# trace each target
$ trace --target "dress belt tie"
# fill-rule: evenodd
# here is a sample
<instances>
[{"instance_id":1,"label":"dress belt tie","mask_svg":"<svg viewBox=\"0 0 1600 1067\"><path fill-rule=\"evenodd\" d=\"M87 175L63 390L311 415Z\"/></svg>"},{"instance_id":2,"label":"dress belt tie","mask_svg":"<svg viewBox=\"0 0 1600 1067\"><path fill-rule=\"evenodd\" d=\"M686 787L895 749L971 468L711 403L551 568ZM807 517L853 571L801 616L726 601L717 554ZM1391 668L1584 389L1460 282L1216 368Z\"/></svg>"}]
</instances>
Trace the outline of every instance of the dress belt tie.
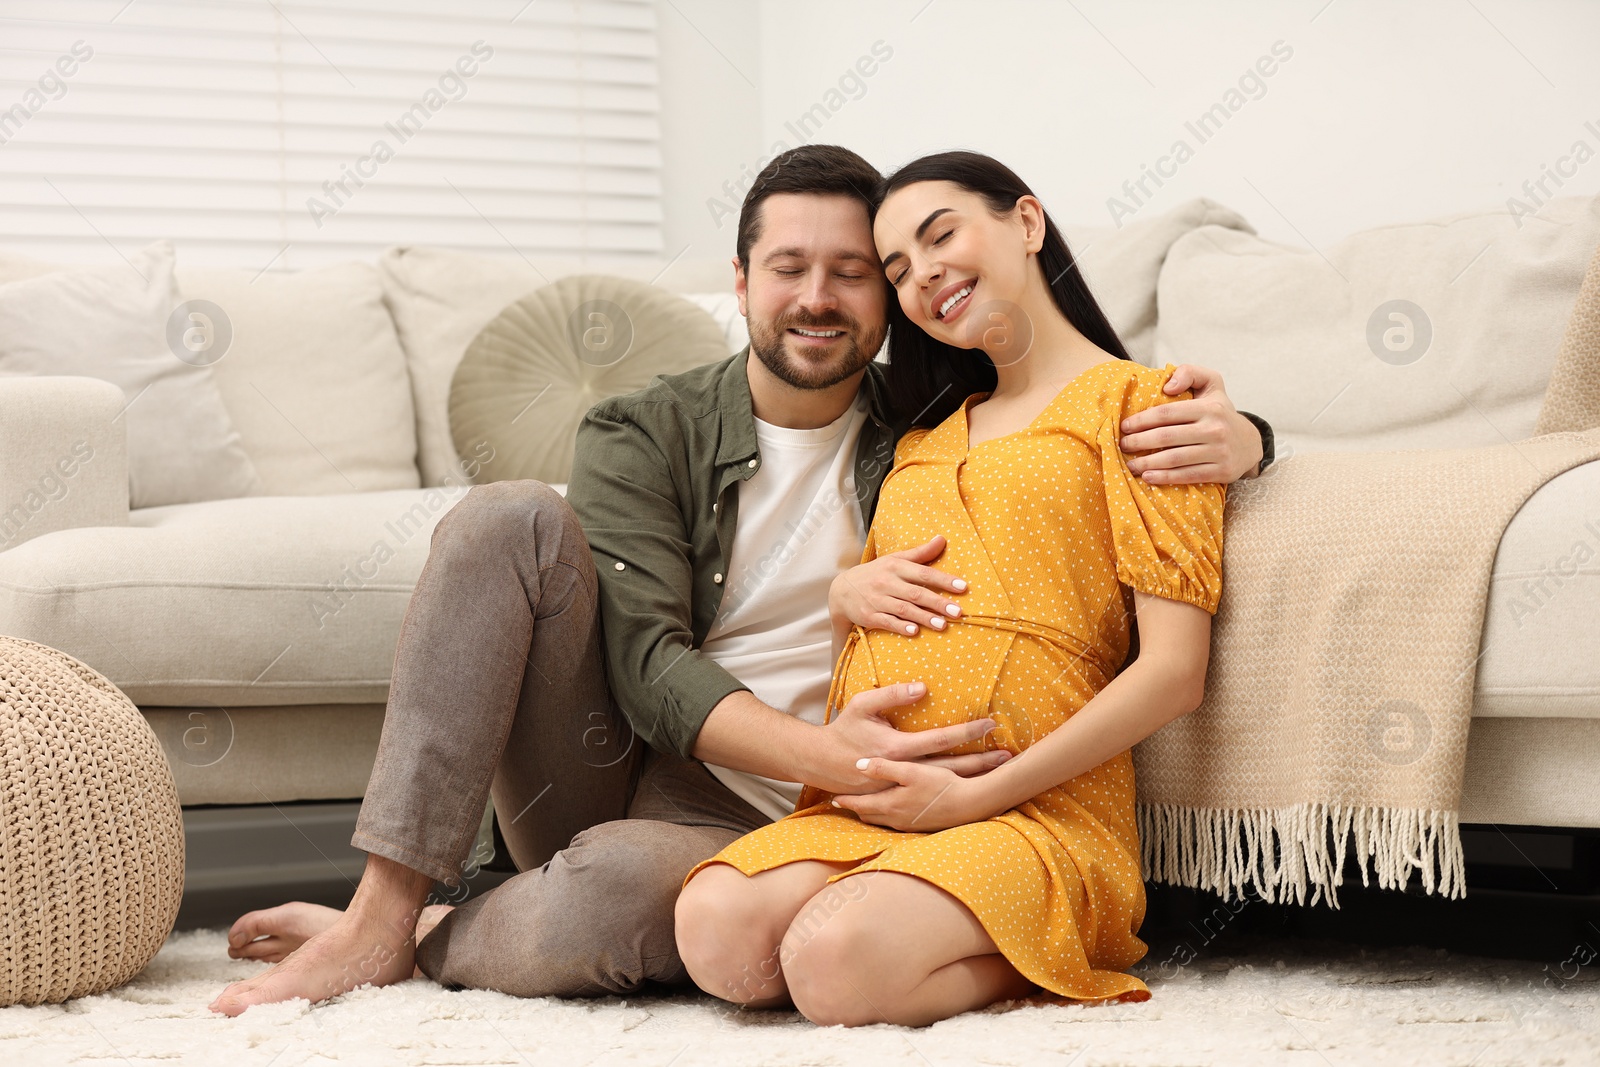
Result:
<instances>
[{"instance_id":1,"label":"dress belt tie","mask_svg":"<svg viewBox=\"0 0 1600 1067\"><path fill-rule=\"evenodd\" d=\"M1115 673L1099 652L1084 645L1082 641L1067 632L1031 620L1002 616L965 613L952 621L1034 636L1065 650L1075 658L1087 661L1100 671L1102 677L1109 680ZM843 692L844 680L853 661L857 645L864 642L867 630L855 625L848 635L835 669L827 700L825 723L831 722Z\"/></svg>"}]
</instances>

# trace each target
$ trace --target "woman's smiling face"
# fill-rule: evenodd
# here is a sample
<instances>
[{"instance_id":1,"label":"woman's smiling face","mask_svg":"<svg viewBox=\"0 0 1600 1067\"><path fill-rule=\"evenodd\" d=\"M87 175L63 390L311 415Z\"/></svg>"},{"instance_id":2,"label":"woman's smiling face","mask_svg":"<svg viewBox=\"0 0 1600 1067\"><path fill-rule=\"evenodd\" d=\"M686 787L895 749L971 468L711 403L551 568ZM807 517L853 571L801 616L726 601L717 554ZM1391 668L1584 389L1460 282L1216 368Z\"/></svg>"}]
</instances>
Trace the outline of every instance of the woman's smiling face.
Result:
<instances>
[{"instance_id":1,"label":"woman's smiling face","mask_svg":"<svg viewBox=\"0 0 1600 1067\"><path fill-rule=\"evenodd\" d=\"M1028 253L1038 251L1023 210L1014 207L1006 217L997 217L983 198L950 181L927 181L904 186L887 196L874 221L874 239L889 283L908 319L935 339L962 348L980 347L986 324L973 310L998 303L1013 308L1022 302L1032 264Z\"/></svg>"}]
</instances>

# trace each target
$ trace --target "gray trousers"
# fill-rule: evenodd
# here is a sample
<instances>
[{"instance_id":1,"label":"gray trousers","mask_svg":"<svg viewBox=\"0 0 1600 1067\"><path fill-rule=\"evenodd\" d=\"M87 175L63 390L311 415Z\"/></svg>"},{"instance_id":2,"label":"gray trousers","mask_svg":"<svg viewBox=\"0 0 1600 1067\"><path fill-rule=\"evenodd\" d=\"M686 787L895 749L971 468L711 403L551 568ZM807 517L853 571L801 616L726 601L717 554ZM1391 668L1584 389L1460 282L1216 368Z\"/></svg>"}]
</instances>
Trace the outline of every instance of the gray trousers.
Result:
<instances>
[{"instance_id":1,"label":"gray trousers","mask_svg":"<svg viewBox=\"0 0 1600 1067\"><path fill-rule=\"evenodd\" d=\"M441 983L526 996L592 996L631 993L647 981L677 984L689 981L675 947L672 910L682 881L693 866L768 820L697 763L650 749L637 739L612 701L606 684L593 561L577 518L562 496L539 481L510 481L475 487L439 521L400 634L380 747L352 842L356 848L396 861L453 886L470 872L468 856L491 791L503 838L520 874L453 910L417 947L419 969Z\"/></svg>"}]
</instances>

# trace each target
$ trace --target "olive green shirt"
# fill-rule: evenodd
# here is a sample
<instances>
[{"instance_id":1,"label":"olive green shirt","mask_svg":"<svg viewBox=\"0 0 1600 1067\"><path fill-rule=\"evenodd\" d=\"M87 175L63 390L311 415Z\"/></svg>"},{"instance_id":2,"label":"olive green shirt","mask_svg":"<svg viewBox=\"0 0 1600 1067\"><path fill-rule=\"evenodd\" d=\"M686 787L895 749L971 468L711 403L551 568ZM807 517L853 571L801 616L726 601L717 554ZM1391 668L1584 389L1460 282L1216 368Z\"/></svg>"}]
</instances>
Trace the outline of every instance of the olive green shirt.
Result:
<instances>
[{"instance_id":1,"label":"olive green shirt","mask_svg":"<svg viewBox=\"0 0 1600 1067\"><path fill-rule=\"evenodd\" d=\"M715 705L732 692L749 688L699 650L720 607L737 520L737 484L755 474L761 463L747 373L748 349L728 359L656 380L643 390L601 401L587 413L578 430L568 496L588 538L597 572L608 676L613 698L641 737L656 748L690 757L700 728ZM869 418L858 441L854 482L864 527L870 526L881 483L891 467L900 429L889 421L882 363L869 364L861 386L869 401Z\"/></svg>"}]
</instances>

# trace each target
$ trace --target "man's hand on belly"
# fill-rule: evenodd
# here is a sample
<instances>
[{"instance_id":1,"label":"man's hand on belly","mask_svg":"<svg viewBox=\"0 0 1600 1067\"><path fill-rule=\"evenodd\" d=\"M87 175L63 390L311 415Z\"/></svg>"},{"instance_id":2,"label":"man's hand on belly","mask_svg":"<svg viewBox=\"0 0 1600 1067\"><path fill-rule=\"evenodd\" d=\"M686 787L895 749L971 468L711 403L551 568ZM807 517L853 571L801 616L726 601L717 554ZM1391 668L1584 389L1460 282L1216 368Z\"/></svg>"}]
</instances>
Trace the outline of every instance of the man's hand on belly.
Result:
<instances>
[{"instance_id":1,"label":"man's hand on belly","mask_svg":"<svg viewBox=\"0 0 1600 1067\"><path fill-rule=\"evenodd\" d=\"M821 728L826 742L820 765L813 773L828 777L828 782L808 778L809 783L834 793L864 794L891 787L895 783L867 775L857 765L861 760L880 759L934 764L964 778L979 775L998 767L1010 754L1004 750L950 756L951 750L978 740L997 727L995 720L987 718L921 731L902 731L890 724L886 712L915 703L926 695L926 685L918 681L865 690L852 698L827 726Z\"/></svg>"},{"instance_id":2,"label":"man's hand on belly","mask_svg":"<svg viewBox=\"0 0 1600 1067\"><path fill-rule=\"evenodd\" d=\"M1003 750L953 755L951 750L981 739L997 725L989 718L923 731L899 731L887 720L887 711L915 703L926 695L926 686L918 681L868 690L855 695L827 726L819 726L766 705L745 689L729 694L714 707L699 731L691 754L702 762L784 781L801 782L835 794L865 794L893 784L870 777L856 766L863 759L887 759L941 767L963 778L982 775L1003 763L1009 754Z\"/></svg>"}]
</instances>

